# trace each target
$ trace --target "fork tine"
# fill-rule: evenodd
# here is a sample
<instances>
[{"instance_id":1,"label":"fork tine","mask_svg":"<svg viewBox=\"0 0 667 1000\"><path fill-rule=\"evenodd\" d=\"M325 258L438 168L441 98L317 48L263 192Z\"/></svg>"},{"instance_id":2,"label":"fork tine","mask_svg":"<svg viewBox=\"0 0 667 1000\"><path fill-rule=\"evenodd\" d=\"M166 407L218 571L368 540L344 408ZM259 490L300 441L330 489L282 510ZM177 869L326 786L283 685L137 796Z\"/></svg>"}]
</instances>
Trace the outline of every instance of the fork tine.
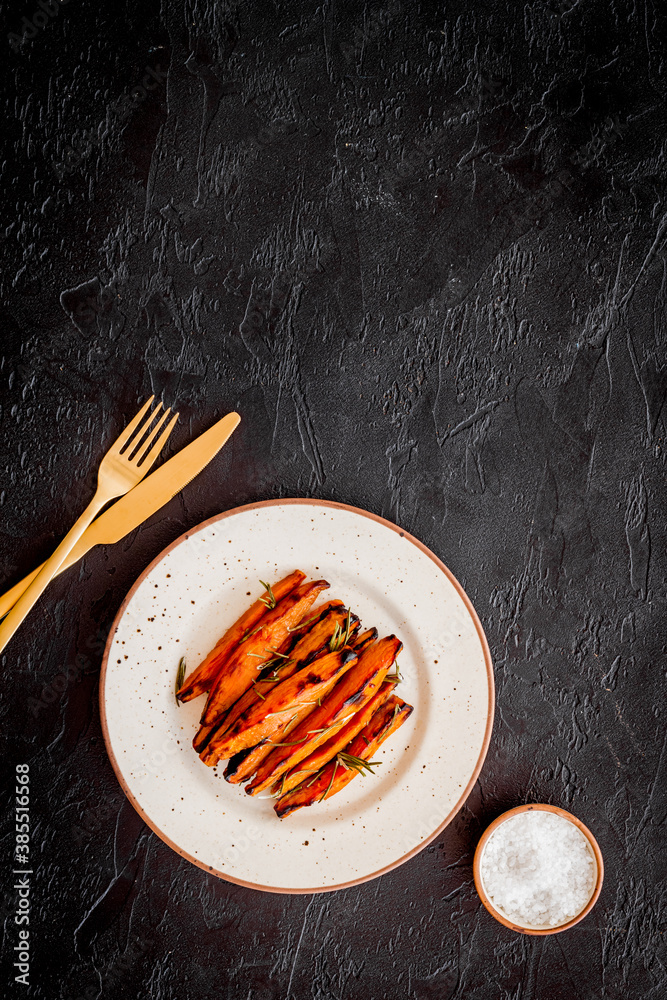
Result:
<instances>
[{"instance_id":1,"label":"fork tine","mask_svg":"<svg viewBox=\"0 0 667 1000\"><path fill-rule=\"evenodd\" d=\"M131 456L142 444L142 440L149 430L154 420L160 413L163 408L163 404L160 400L153 410L148 414L137 428L133 432L127 444L120 450L124 452L124 458L129 460Z\"/></svg>"},{"instance_id":2,"label":"fork tine","mask_svg":"<svg viewBox=\"0 0 667 1000\"><path fill-rule=\"evenodd\" d=\"M138 440L139 434L135 437L136 445L133 441L132 447L135 449L135 453L131 455L129 449L126 457L130 458L132 462L138 465L147 453L152 442L158 433L171 412L171 408L169 408L162 414L160 419L155 426L150 432L147 437L140 441Z\"/></svg>"},{"instance_id":3,"label":"fork tine","mask_svg":"<svg viewBox=\"0 0 667 1000\"><path fill-rule=\"evenodd\" d=\"M146 402L135 416L121 433L112 446L113 452L118 452L123 448L149 408L155 397L153 394Z\"/></svg>"},{"instance_id":4,"label":"fork tine","mask_svg":"<svg viewBox=\"0 0 667 1000\"><path fill-rule=\"evenodd\" d=\"M143 460L140 468L143 473L147 472L157 458L162 448L168 439L177 420L179 414L175 413L167 426L148 454Z\"/></svg>"}]
</instances>

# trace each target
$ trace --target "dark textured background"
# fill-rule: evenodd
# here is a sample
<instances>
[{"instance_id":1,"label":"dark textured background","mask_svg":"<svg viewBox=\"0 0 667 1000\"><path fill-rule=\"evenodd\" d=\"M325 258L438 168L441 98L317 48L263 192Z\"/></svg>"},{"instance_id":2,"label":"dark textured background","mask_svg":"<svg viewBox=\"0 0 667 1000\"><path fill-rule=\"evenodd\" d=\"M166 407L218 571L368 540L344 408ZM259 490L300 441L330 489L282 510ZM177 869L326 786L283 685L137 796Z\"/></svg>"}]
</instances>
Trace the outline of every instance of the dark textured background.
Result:
<instances>
[{"instance_id":1,"label":"dark textured background","mask_svg":"<svg viewBox=\"0 0 667 1000\"><path fill-rule=\"evenodd\" d=\"M665 914L665 451L667 370L666 9L656 0L537 0L531 3L214 3L209 0L71 3L41 17L37 0L4 5L6 34L39 15L23 46L1 37L7 82L2 110L2 414L0 578L7 586L47 555L92 495L95 463L149 390L181 410L174 451L231 408L244 418L228 447L182 495L116 547L99 549L54 584L2 658L2 739L8 763L30 762L33 798L33 957L31 997L280 1000L664 998L667 992ZM391 518L424 541L464 583L486 629L495 662L498 715L487 763L466 807L437 842L399 869L366 886L310 897L259 894L210 877L174 854L141 823L119 791L101 739L96 687L104 637L128 587L162 547L205 518L245 502L283 496L331 497ZM472 886L471 854L482 830L500 811L527 800L552 802L574 811L597 835L608 867L602 895L592 915L574 930L552 938L524 939L499 926L483 911ZM10 989L14 894L6 877L3 971ZM12 827L4 827L4 866L10 870ZM147 75L156 87L127 99Z\"/></svg>"}]
</instances>

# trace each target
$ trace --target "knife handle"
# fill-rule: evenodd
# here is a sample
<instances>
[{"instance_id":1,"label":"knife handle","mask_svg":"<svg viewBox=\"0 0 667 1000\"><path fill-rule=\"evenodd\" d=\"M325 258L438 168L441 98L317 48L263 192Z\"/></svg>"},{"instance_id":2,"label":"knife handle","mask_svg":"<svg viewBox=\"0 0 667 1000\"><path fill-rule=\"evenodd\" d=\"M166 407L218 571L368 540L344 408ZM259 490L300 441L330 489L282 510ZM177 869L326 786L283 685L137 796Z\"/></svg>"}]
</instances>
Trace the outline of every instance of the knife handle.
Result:
<instances>
[{"instance_id":1,"label":"knife handle","mask_svg":"<svg viewBox=\"0 0 667 1000\"><path fill-rule=\"evenodd\" d=\"M0 597L0 618L7 614L41 569L42 564L29 574L13 587ZM61 565L60 572L66 567Z\"/></svg>"},{"instance_id":2,"label":"knife handle","mask_svg":"<svg viewBox=\"0 0 667 1000\"><path fill-rule=\"evenodd\" d=\"M13 587L0 596L0 620L8 613L39 572L44 564L42 563ZM70 552L58 569L56 575L61 573L83 557L91 547L90 543L85 541L85 533Z\"/></svg>"}]
</instances>

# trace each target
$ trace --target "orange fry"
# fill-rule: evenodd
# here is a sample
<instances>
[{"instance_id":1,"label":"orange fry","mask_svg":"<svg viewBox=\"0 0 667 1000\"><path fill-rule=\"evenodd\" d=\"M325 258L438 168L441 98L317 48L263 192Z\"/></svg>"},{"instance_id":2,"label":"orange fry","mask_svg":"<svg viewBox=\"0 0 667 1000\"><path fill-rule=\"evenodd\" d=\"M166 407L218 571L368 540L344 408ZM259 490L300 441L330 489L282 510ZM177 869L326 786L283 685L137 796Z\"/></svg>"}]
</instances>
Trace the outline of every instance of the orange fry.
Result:
<instances>
[{"instance_id":1,"label":"orange fry","mask_svg":"<svg viewBox=\"0 0 667 1000\"><path fill-rule=\"evenodd\" d=\"M291 733L313 709L312 704L305 704L292 715L285 713L285 719L272 735L271 741L265 739L248 749L238 752L231 757L224 772L225 779L232 784L239 784L251 778L261 763L272 751L276 742L286 739Z\"/></svg>"},{"instance_id":2,"label":"orange fry","mask_svg":"<svg viewBox=\"0 0 667 1000\"><path fill-rule=\"evenodd\" d=\"M255 627L268 611L267 597L266 594L252 605L226 632L196 669L188 676L176 695L180 701L186 702L208 691L219 670L244 634L249 630ZM305 578L305 574L297 570L270 587L277 603L293 591Z\"/></svg>"},{"instance_id":3,"label":"orange fry","mask_svg":"<svg viewBox=\"0 0 667 1000\"><path fill-rule=\"evenodd\" d=\"M298 786L303 781L311 777L333 758L365 727L377 710L395 690L395 682L385 680L372 698L354 714L351 720L319 746L297 765L292 768L276 785L273 792L283 794Z\"/></svg>"},{"instance_id":4,"label":"orange fry","mask_svg":"<svg viewBox=\"0 0 667 1000\"><path fill-rule=\"evenodd\" d=\"M307 704L314 708L318 701L328 693L342 674L356 662L357 655L347 648L329 653L315 660L307 667L286 680L277 684L264 700L252 704L220 739L212 739L201 757L205 763L216 764L218 759L227 758L241 750L251 747L265 739L271 739L279 729L285 715L292 716L299 709Z\"/></svg>"},{"instance_id":5,"label":"orange fry","mask_svg":"<svg viewBox=\"0 0 667 1000\"><path fill-rule=\"evenodd\" d=\"M231 725L253 702L261 700L277 682L285 680L307 664L324 649L336 626L344 621L347 611L340 601L332 601L316 611L314 624L311 618L308 624L308 630L300 636L288 654L288 658L275 657L270 666L266 667L258 677L222 718L206 726L201 726L193 741L193 746L197 753L201 752L213 735L221 736ZM302 627L294 634L298 637Z\"/></svg>"},{"instance_id":6,"label":"orange fry","mask_svg":"<svg viewBox=\"0 0 667 1000\"><path fill-rule=\"evenodd\" d=\"M357 651L358 653L369 645L377 640L378 636L378 632L377 628L371 628L360 635L350 643L351 647Z\"/></svg>"},{"instance_id":7,"label":"orange fry","mask_svg":"<svg viewBox=\"0 0 667 1000\"><path fill-rule=\"evenodd\" d=\"M279 818L284 818L299 808L330 798L345 787L360 771L346 761L341 750L313 779L303 781L300 785L278 799L274 807ZM399 728L412 712L414 708L392 694L376 712L364 728L345 748L344 753L350 758L368 762L370 770L373 753L395 730Z\"/></svg>"},{"instance_id":8,"label":"orange fry","mask_svg":"<svg viewBox=\"0 0 667 1000\"><path fill-rule=\"evenodd\" d=\"M256 678L266 662L277 654L283 653L283 647L289 643L291 634L323 590L327 589L329 585L326 581L321 580L313 583L303 584L278 603L275 608L269 611L250 634L246 633L220 671L210 691L201 721L205 726L215 722L245 691Z\"/></svg>"},{"instance_id":9,"label":"orange fry","mask_svg":"<svg viewBox=\"0 0 667 1000\"><path fill-rule=\"evenodd\" d=\"M271 786L283 775L340 730L377 692L402 645L393 634L366 648L355 665L344 675L324 701L295 729L290 733L289 740L276 747L259 768L256 775L245 791L249 794L256 794Z\"/></svg>"}]
</instances>

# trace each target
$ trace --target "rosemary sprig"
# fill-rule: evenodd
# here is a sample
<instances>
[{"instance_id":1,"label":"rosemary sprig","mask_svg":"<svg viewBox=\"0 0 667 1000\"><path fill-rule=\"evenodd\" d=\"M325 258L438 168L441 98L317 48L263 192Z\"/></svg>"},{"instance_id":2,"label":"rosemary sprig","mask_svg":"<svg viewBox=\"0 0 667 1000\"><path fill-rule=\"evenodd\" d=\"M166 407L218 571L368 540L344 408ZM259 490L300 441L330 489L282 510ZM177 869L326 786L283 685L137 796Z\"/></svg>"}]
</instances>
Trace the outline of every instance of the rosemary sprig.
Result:
<instances>
[{"instance_id":1,"label":"rosemary sprig","mask_svg":"<svg viewBox=\"0 0 667 1000\"><path fill-rule=\"evenodd\" d=\"M394 666L394 672L386 675L385 680L392 682L397 684L403 680L400 670L399 665L397 661L395 661Z\"/></svg>"},{"instance_id":2,"label":"rosemary sprig","mask_svg":"<svg viewBox=\"0 0 667 1000\"><path fill-rule=\"evenodd\" d=\"M373 767L380 765L382 761L368 761L341 751L337 755L337 759L342 765L348 769L354 769L364 776L366 771L374 775Z\"/></svg>"},{"instance_id":3,"label":"rosemary sprig","mask_svg":"<svg viewBox=\"0 0 667 1000\"><path fill-rule=\"evenodd\" d=\"M277 680L281 679L279 673L282 668L292 664L294 661L290 659L280 661L277 657L268 661L264 665L264 669L272 668L273 673L265 679Z\"/></svg>"},{"instance_id":4,"label":"rosemary sprig","mask_svg":"<svg viewBox=\"0 0 667 1000\"><path fill-rule=\"evenodd\" d=\"M268 593L264 596L258 599L270 610L275 608L277 601L270 585L270 584L260 580L259 581Z\"/></svg>"},{"instance_id":5,"label":"rosemary sprig","mask_svg":"<svg viewBox=\"0 0 667 1000\"><path fill-rule=\"evenodd\" d=\"M340 627L338 623L336 623L334 631L329 643L329 647L331 652L336 651L338 648L339 639L340 635Z\"/></svg>"},{"instance_id":6,"label":"rosemary sprig","mask_svg":"<svg viewBox=\"0 0 667 1000\"><path fill-rule=\"evenodd\" d=\"M253 688L258 697L262 700L266 700L264 695L260 692L256 684L254 682L253 684Z\"/></svg>"},{"instance_id":7,"label":"rosemary sprig","mask_svg":"<svg viewBox=\"0 0 667 1000\"><path fill-rule=\"evenodd\" d=\"M290 746L294 746L299 745L307 741L307 737L303 737L305 738L295 741L287 742L274 742L269 740L265 740L268 745L272 745L278 747Z\"/></svg>"},{"instance_id":8,"label":"rosemary sprig","mask_svg":"<svg viewBox=\"0 0 667 1000\"><path fill-rule=\"evenodd\" d=\"M318 613L311 618L304 622L300 622L292 628L288 626L287 631L291 633L298 631L309 626L317 621L319 617Z\"/></svg>"},{"instance_id":9,"label":"rosemary sprig","mask_svg":"<svg viewBox=\"0 0 667 1000\"><path fill-rule=\"evenodd\" d=\"M309 735L324 734L339 730L346 723L351 719L354 713L352 714L342 720L327 727L320 729L310 730L308 731Z\"/></svg>"},{"instance_id":10,"label":"rosemary sprig","mask_svg":"<svg viewBox=\"0 0 667 1000\"><path fill-rule=\"evenodd\" d=\"M290 773L294 775L301 774L319 774L322 768L298 768L291 771L286 771L285 773L286 775Z\"/></svg>"},{"instance_id":11,"label":"rosemary sprig","mask_svg":"<svg viewBox=\"0 0 667 1000\"><path fill-rule=\"evenodd\" d=\"M260 666L264 667L268 667L278 663L282 666L286 664L279 662L282 660L286 662L289 661L288 655L281 653L269 648L266 648L263 653L249 653L248 656L266 661ZM269 659L265 659L269 653L270 655Z\"/></svg>"},{"instance_id":12,"label":"rosemary sprig","mask_svg":"<svg viewBox=\"0 0 667 1000\"><path fill-rule=\"evenodd\" d=\"M182 686L185 678L186 662L185 657L181 657L178 667L175 685L175 696L176 704L180 707L180 702L176 695Z\"/></svg>"},{"instance_id":13,"label":"rosemary sprig","mask_svg":"<svg viewBox=\"0 0 667 1000\"><path fill-rule=\"evenodd\" d=\"M248 630L239 641L239 645L244 643L255 634L260 631L262 626L260 623L256 628L252 630Z\"/></svg>"},{"instance_id":14,"label":"rosemary sprig","mask_svg":"<svg viewBox=\"0 0 667 1000\"><path fill-rule=\"evenodd\" d=\"M340 650L348 643L351 632L351 614L348 610L345 627L341 627L339 623L336 623L335 629L330 641L329 646L331 652L335 652Z\"/></svg>"},{"instance_id":15,"label":"rosemary sprig","mask_svg":"<svg viewBox=\"0 0 667 1000\"><path fill-rule=\"evenodd\" d=\"M320 802L322 802L327 796L333 784L336 773L339 763L338 759L336 759L332 774L332 776L328 786L325 792L321 797Z\"/></svg>"}]
</instances>

